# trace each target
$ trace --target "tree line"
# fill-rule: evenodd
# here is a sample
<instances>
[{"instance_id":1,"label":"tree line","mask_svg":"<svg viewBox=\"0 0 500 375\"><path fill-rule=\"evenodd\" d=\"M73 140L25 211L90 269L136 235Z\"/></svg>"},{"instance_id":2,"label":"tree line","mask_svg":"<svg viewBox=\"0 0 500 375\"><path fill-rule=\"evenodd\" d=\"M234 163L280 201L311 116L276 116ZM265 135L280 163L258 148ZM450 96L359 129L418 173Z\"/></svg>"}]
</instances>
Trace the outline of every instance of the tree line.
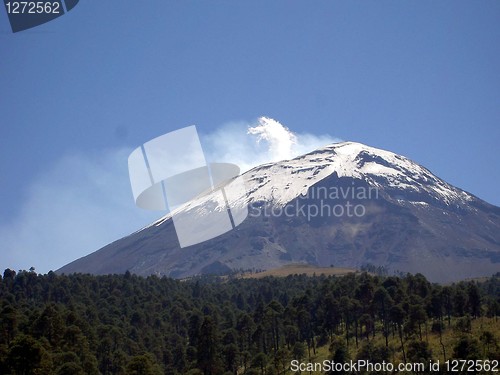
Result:
<instances>
[{"instance_id":1,"label":"tree line","mask_svg":"<svg viewBox=\"0 0 500 375\"><path fill-rule=\"evenodd\" d=\"M497 318L500 312L500 273L482 282L472 281L446 285L431 284L423 275L381 276L364 273L335 277L298 275L257 279L202 277L183 281L153 276L141 277L132 274L99 276L82 274L60 275L51 272L40 276L32 270L15 272L7 268L0 280L0 374L143 374L200 374L209 375L232 374L289 374L291 360L310 360L316 358L326 358L341 362L353 359L400 362L459 359L500 359L500 329Z\"/></svg>"}]
</instances>

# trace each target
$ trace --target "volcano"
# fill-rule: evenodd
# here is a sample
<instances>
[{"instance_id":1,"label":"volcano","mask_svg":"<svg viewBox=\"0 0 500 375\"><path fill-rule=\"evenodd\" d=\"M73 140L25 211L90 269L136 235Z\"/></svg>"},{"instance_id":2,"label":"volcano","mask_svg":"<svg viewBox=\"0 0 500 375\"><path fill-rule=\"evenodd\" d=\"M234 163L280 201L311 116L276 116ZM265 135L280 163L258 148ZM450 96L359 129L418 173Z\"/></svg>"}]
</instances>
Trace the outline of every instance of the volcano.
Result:
<instances>
[{"instance_id":1,"label":"volcano","mask_svg":"<svg viewBox=\"0 0 500 375\"><path fill-rule=\"evenodd\" d=\"M58 273L80 273L103 274L131 272L140 275L153 275L181 278L203 274L226 274L236 270L267 270L293 263L303 263L321 267L331 266L357 268L367 265L382 267L390 272L421 273L434 282L448 282L475 277L488 276L500 271L500 209L440 179L424 167L401 155L353 142L343 142L329 145L293 159L261 165L240 175L246 187L245 192L230 202L231 206L248 207L248 217L234 229L210 240L189 247L181 248L177 239L171 213L142 229L102 248L59 269ZM200 202L214 200L214 210L223 209L213 196L207 194L177 209L196 213L204 220Z\"/></svg>"}]
</instances>

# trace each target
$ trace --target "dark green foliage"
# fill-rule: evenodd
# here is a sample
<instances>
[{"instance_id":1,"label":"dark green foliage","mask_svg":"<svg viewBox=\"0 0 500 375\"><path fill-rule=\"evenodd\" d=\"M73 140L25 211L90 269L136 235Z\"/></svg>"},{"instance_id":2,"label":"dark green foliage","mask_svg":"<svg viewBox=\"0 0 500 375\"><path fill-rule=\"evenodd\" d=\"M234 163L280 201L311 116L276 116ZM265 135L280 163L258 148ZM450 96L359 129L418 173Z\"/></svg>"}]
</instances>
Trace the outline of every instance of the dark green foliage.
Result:
<instances>
[{"instance_id":1,"label":"dark green foliage","mask_svg":"<svg viewBox=\"0 0 500 375\"><path fill-rule=\"evenodd\" d=\"M428 332L441 335L449 330L460 332L447 354L454 358L493 358L499 355L499 339L495 330L478 332L476 338L471 335L471 321L485 315L493 319L499 314L499 284L497 275L481 284L470 282L443 287L429 283L422 275L399 277L373 276L362 274L339 277L309 277L299 275L282 278L245 279L208 277L185 281L151 277L143 278L131 274L106 276L38 274L32 271L15 272L7 269L0 280L0 374L124 374L287 374L291 359L311 360L320 346L330 346L330 359L340 362L349 360L351 355L376 362L388 361L396 355L409 361L424 361L447 353L432 353L426 342ZM398 347L391 349L387 343L392 336L398 341Z\"/></svg>"},{"instance_id":2,"label":"dark green foliage","mask_svg":"<svg viewBox=\"0 0 500 375\"><path fill-rule=\"evenodd\" d=\"M385 346L378 346L373 344L372 342L368 341L361 348L357 355L357 359L368 360L374 363L381 363L386 362L386 363L390 362L390 356L389 349ZM372 372L365 371L361 373L380 374L384 374L387 373L382 371L378 372L376 371Z\"/></svg>"},{"instance_id":3,"label":"dark green foliage","mask_svg":"<svg viewBox=\"0 0 500 375\"><path fill-rule=\"evenodd\" d=\"M457 343L454 348L454 358L458 359L471 360L476 360L481 359L481 354L479 342L474 337L466 336L462 336Z\"/></svg>"},{"instance_id":4,"label":"dark green foliage","mask_svg":"<svg viewBox=\"0 0 500 375\"><path fill-rule=\"evenodd\" d=\"M150 355L138 355L131 358L127 366L127 374L132 375L161 375L162 372L158 365L154 364L154 359L152 359Z\"/></svg>"},{"instance_id":5,"label":"dark green foliage","mask_svg":"<svg viewBox=\"0 0 500 375\"><path fill-rule=\"evenodd\" d=\"M429 360L432 359L432 352L429 348L428 342L423 341L413 340L408 343L408 360L413 363L428 363Z\"/></svg>"},{"instance_id":6,"label":"dark green foliage","mask_svg":"<svg viewBox=\"0 0 500 375\"><path fill-rule=\"evenodd\" d=\"M56 372L57 375L85 375L85 373L83 369L78 363L74 362L66 362L57 369Z\"/></svg>"},{"instance_id":7,"label":"dark green foliage","mask_svg":"<svg viewBox=\"0 0 500 375\"><path fill-rule=\"evenodd\" d=\"M331 341L332 342L330 346L331 360L337 363L345 363L349 361L349 354L347 346L344 340L338 337ZM336 374L344 374L348 372L343 371L333 371L329 373Z\"/></svg>"},{"instance_id":8,"label":"dark green foliage","mask_svg":"<svg viewBox=\"0 0 500 375\"><path fill-rule=\"evenodd\" d=\"M35 374L37 369L41 368L42 354L43 350L39 342L30 336L20 335L12 342L7 359L8 366L17 374L29 375L30 374Z\"/></svg>"}]
</instances>

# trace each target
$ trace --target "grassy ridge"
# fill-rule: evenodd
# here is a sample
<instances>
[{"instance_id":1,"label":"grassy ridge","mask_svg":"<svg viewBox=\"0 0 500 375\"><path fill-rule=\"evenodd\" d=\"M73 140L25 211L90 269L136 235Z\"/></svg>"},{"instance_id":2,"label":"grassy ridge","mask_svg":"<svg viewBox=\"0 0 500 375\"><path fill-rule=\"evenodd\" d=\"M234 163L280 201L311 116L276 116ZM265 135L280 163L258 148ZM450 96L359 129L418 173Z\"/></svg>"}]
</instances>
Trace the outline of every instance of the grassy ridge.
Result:
<instances>
[{"instance_id":1,"label":"grassy ridge","mask_svg":"<svg viewBox=\"0 0 500 375\"><path fill-rule=\"evenodd\" d=\"M341 276L353 273L360 272L355 269L350 268L334 267L317 267L305 264L290 264L279 268L253 273L246 273L242 274L242 278L250 278L279 277L284 277L294 275L319 276L323 275L326 276Z\"/></svg>"}]
</instances>

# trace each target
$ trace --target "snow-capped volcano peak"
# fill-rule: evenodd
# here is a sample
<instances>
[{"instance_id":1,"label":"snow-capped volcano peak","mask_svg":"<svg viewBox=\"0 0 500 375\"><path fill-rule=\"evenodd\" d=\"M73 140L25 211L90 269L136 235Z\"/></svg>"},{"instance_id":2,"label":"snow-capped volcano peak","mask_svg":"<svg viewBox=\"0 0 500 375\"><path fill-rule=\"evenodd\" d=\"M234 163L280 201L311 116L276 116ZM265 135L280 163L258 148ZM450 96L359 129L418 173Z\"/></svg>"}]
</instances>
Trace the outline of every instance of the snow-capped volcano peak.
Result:
<instances>
[{"instance_id":1,"label":"snow-capped volcano peak","mask_svg":"<svg viewBox=\"0 0 500 375\"><path fill-rule=\"evenodd\" d=\"M351 178L354 182L360 180L372 187L388 193L399 204L440 204L461 206L472 200L473 196L441 180L425 168L405 157L394 153L355 142L348 141L327 145L314 151L292 159L260 165L238 176L243 180L245 188L238 197L234 196L229 205L233 207L242 207L255 202L265 202L274 206L284 206L299 196L306 196L313 185L333 175L339 178ZM150 225L159 225L176 213L194 209L203 205L208 201L216 202L215 210L226 210L226 202L220 198L220 194L210 194L192 200ZM199 215L203 215L202 209Z\"/></svg>"},{"instance_id":2,"label":"snow-capped volcano peak","mask_svg":"<svg viewBox=\"0 0 500 375\"><path fill-rule=\"evenodd\" d=\"M293 159L262 165L247 172L243 175L247 184L250 188L246 202L262 200L269 201L279 205L284 205L301 194L305 195L312 185L335 173L339 178L346 177L363 180L375 187L387 187L408 192L425 193L448 204L454 201L469 201L472 196L448 184L434 175L428 170L407 158L391 152L375 148L354 142L341 142L328 145L312 152Z\"/></svg>"}]
</instances>

